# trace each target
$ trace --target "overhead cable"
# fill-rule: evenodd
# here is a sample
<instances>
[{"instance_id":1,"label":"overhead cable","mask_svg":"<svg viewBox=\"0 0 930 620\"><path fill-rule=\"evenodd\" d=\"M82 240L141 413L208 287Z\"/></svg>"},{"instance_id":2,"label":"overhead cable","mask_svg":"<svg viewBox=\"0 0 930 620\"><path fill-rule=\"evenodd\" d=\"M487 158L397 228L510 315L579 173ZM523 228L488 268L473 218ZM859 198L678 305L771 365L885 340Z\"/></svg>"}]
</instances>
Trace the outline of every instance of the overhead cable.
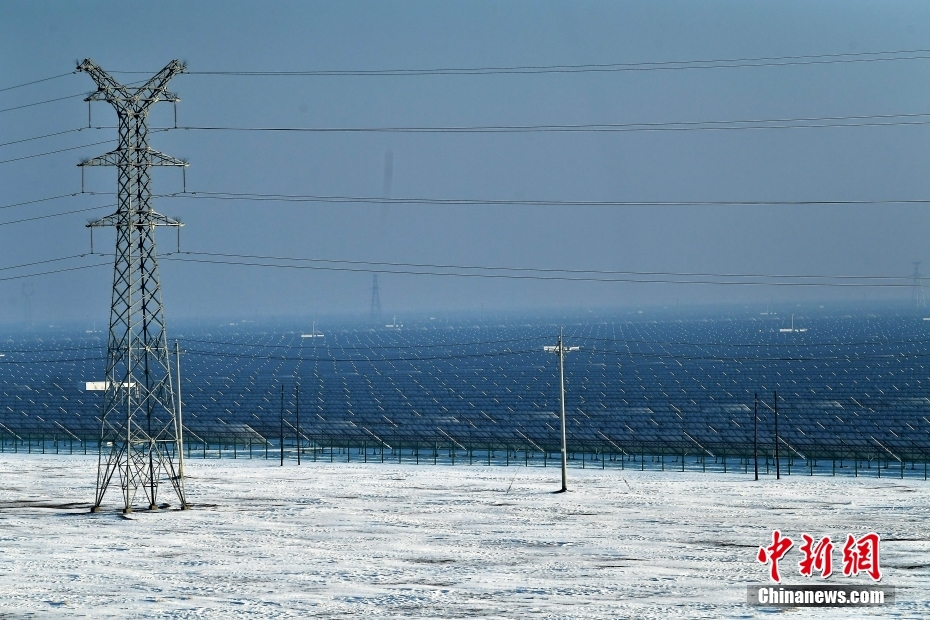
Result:
<instances>
[{"instance_id":1,"label":"overhead cable","mask_svg":"<svg viewBox=\"0 0 930 620\"><path fill-rule=\"evenodd\" d=\"M56 200L69 197L73 197L81 195L81 192L73 192L75 193L64 194L38 199L5 205L0 206L0 210L10 208ZM92 193L88 193L88 195L95 195Z\"/></svg>"},{"instance_id":2,"label":"overhead cable","mask_svg":"<svg viewBox=\"0 0 930 620\"><path fill-rule=\"evenodd\" d=\"M754 67L813 65L918 60L930 59L930 49L915 49L894 51L784 56L769 56L696 60L639 62L626 63L529 65L417 69L375 69L371 70L329 69L294 71L252 71L248 70L218 71L185 71L188 75L253 76L286 77L291 76L323 77L330 76L369 77L389 76L475 75L518 74L599 73L657 71ZM123 73L143 73L137 71Z\"/></svg>"},{"instance_id":3,"label":"overhead cable","mask_svg":"<svg viewBox=\"0 0 930 620\"><path fill-rule=\"evenodd\" d=\"M69 260L76 258L83 258L90 255L85 253L83 254L73 255L69 256L43 260L15 265L0 267L0 271L12 270L41 264L45 264Z\"/></svg>"},{"instance_id":4,"label":"overhead cable","mask_svg":"<svg viewBox=\"0 0 930 620\"><path fill-rule=\"evenodd\" d=\"M112 261L110 262L93 264L74 267L34 273L14 276L9 276L0 278L1 281L13 280L54 274L87 269L104 266L112 266Z\"/></svg>"},{"instance_id":5,"label":"overhead cable","mask_svg":"<svg viewBox=\"0 0 930 620\"><path fill-rule=\"evenodd\" d=\"M595 277L493 273L468 273L445 271L446 272L407 269L391 269L372 267L346 267L311 265L300 265L277 263L198 258L186 258L183 251L180 255L165 255L162 260L193 263L301 270L409 275L489 279L615 283L713 285L792 287L885 288L896 288L913 287L912 283L830 282L739 281L729 280L690 280L678 279Z\"/></svg>"},{"instance_id":6,"label":"overhead cable","mask_svg":"<svg viewBox=\"0 0 930 620\"><path fill-rule=\"evenodd\" d=\"M437 348L452 348L507 344L522 342L533 342L549 338L548 334L535 337L506 339L500 340L463 343L439 343L416 345L374 345L366 347L349 347L332 344L323 344L328 348L334 348L342 351L353 350L365 351L374 350L381 350ZM281 344L240 343L210 340L206 340L184 337L177 338L183 342L193 342L201 344L209 344L246 347L297 349L313 349L316 343L312 343L308 345L300 344L291 345Z\"/></svg>"},{"instance_id":7,"label":"overhead cable","mask_svg":"<svg viewBox=\"0 0 930 620\"><path fill-rule=\"evenodd\" d=\"M0 160L0 164L2 164L40 157L65 152L72 151L85 148L114 142L112 139L81 145L55 150L29 155L12 158L4 160Z\"/></svg>"},{"instance_id":8,"label":"overhead cable","mask_svg":"<svg viewBox=\"0 0 930 620\"><path fill-rule=\"evenodd\" d=\"M291 350L326 349L342 351L358 351L437 348L460 348L526 342L534 342L551 339L550 334L542 334L533 337L462 343L442 343L399 345L346 346L332 342L289 344L279 344L248 342L235 342L197 339L182 336L177 339L183 342L193 342L201 344L267 349L286 349ZM659 345L693 347L773 348L802 348L872 346L883 347L895 345L923 345L930 344L930 339L894 341L843 342L837 341L807 343L803 342L729 343L647 341L643 340L599 338L577 335L565 336L575 342L601 342L617 345Z\"/></svg>"},{"instance_id":9,"label":"overhead cable","mask_svg":"<svg viewBox=\"0 0 930 620\"><path fill-rule=\"evenodd\" d=\"M312 262L392 267L402 267L519 272L563 273L578 274L617 275L703 277L766 278L779 279L843 279L866 280L904 280L913 285L913 276L860 276L842 275L832 276L801 274L774 274L717 272L636 271L624 270L589 270L517 267L462 265L435 263L384 262L290 257L279 256L187 251L185 255L209 256L297 262Z\"/></svg>"},{"instance_id":10,"label":"overhead cable","mask_svg":"<svg viewBox=\"0 0 930 620\"><path fill-rule=\"evenodd\" d=\"M404 198L392 198L368 196L311 195L190 191L160 195L156 197L179 199L203 199L225 201L255 201L323 203L344 204L376 204L466 206L571 206L594 207L619 206L813 206L823 205L852 206L864 206L886 204L930 204L930 199L833 200L829 199L817 200L713 200L705 201L683 200L650 201L586 200L445 198L408 197Z\"/></svg>"},{"instance_id":11,"label":"overhead cable","mask_svg":"<svg viewBox=\"0 0 930 620\"><path fill-rule=\"evenodd\" d=\"M51 99L19 105L2 109L0 109L0 113L12 111L31 107L64 100L77 98L78 97L86 97L88 93L84 92L85 93L80 93Z\"/></svg>"},{"instance_id":12,"label":"overhead cable","mask_svg":"<svg viewBox=\"0 0 930 620\"><path fill-rule=\"evenodd\" d=\"M80 128L75 128L42 135L28 138L20 139L4 143L0 143L0 147L12 145L47 138L81 131L90 128L86 127L78 127Z\"/></svg>"},{"instance_id":13,"label":"overhead cable","mask_svg":"<svg viewBox=\"0 0 930 620\"><path fill-rule=\"evenodd\" d=\"M508 351L493 353L482 353L421 357L399 358L299 358L276 356L241 354L191 350L187 353L211 357L218 357L240 359L263 359L279 361L286 361L305 362L316 361L352 363L365 362L415 362L499 357L532 354L536 349L519 351Z\"/></svg>"},{"instance_id":14,"label":"overhead cable","mask_svg":"<svg viewBox=\"0 0 930 620\"><path fill-rule=\"evenodd\" d=\"M0 226L3 226L39 220L59 217L73 214L97 210L110 207L114 207L117 205L102 205L98 206L56 213L2 222L0 222Z\"/></svg>"},{"instance_id":15,"label":"overhead cable","mask_svg":"<svg viewBox=\"0 0 930 620\"><path fill-rule=\"evenodd\" d=\"M179 126L171 129L194 131L258 132L275 133L505 133L570 133L682 131L717 131L728 130L826 128L920 125L930 124L930 114L924 113L906 114L863 115L734 120L685 121L626 123L543 124L525 125L431 126L331 127L247 127L225 126Z\"/></svg>"},{"instance_id":16,"label":"overhead cable","mask_svg":"<svg viewBox=\"0 0 930 620\"><path fill-rule=\"evenodd\" d=\"M39 79L17 85L0 88L0 92L8 91L20 88L31 85L53 80L72 75L76 72L72 71L70 72L61 74L49 77Z\"/></svg>"}]
</instances>

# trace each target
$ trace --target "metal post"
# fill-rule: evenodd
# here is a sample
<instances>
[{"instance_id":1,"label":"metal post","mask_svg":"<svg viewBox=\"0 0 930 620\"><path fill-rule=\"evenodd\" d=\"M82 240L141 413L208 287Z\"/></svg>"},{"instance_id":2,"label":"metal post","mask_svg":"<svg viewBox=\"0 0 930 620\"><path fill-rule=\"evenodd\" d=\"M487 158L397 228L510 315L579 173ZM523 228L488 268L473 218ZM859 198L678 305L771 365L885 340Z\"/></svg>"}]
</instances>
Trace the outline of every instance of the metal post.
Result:
<instances>
[{"instance_id":1,"label":"metal post","mask_svg":"<svg viewBox=\"0 0 930 620\"><path fill-rule=\"evenodd\" d=\"M283 467L284 461L284 386L282 383L281 387L280 408L280 466Z\"/></svg>"},{"instance_id":2,"label":"metal post","mask_svg":"<svg viewBox=\"0 0 930 620\"><path fill-rule=\"evenodd\" d=\"M775 438L775 449L774 454L776 470L776 479L780 479L780 468L779 447L778 422L777 399L777 391L773 391L774 401L774 416Z\"/></svg>"},{"instance_id":3,"label":"metal post","mask_svg":"<svg viewBox=\"0 0 930 620\"><path fill-rule=\"evenodd\" d=\"M295 409L296 423L297 445L297 464L301 465L301 453L300 430L299 405L299 383L295 387Z\"/></svg>"},{"instance_id":4,"label":"metal post","mask_svg":"<svg viewBox=\"0 0 930 620\"><path fill-rule=\"evenodd\" d=\"M178 453L179 467L179 476L183 477L185 473L183 457L183 428L182 407L180 357L179 342L175 342L176 365L177 387L177 415L178 443L179 449ZM186 503L182 507L184 510L188 507Z\"/></svg>"},{"instance_id":5,"label":"metal post","mask_svg":"<svg viewBox=\"0 0 930 620\"><path fill-rule=\"evenodd\" d=\"M757 392L754 396L754 435L753 448L754 468L755 480L758 481L759 477L757 448L758 440L757 434L758 420L757 410L758 406L758 395Z\"/></svg>"},{"instance_id":6,"label":"metal post","mask_svg":"<svg viewBox=\"0 0 930 620\"><path fill-rule=\"evenodd\" d=\"M567 445L566 430L565 407L564 374L564 351L561 327L558 343L558 347L560 370L560 411L561 433L561 492L567 491Z\"/></svg>"}]
</instances>

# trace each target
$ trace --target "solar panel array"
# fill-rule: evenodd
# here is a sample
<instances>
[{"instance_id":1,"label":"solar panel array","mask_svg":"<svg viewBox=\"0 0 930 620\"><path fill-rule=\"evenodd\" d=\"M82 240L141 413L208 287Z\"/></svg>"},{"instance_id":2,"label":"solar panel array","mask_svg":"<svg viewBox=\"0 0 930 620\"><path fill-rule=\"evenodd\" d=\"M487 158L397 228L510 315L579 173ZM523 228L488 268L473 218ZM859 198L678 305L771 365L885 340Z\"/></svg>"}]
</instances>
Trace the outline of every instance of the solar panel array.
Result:
<instances>
[{"instance_id":1,"label":"solar panel array","mask_svg":"<svg viewBox=\"0 0 930 620\"><path fill-rule=\"evenodd\" d=\"M569 449L613 453L751 455L755 432L761 454L775 447L774 391L778 393L778 442L783 454L819 458L862 456L925 462L930 456L930 324L917 315L888 314L796 317L793 332L788 317L767 315L679 320L618 316L565 324L566 344L582 348L566 356L566 407ZM176 332L182 348L184 423L189 441L277 441L283 409L287 436L293 436L297 422L295 386L299 384L300 432L308 443L362 446L411 445L557 451L559 443L558 358L542 350L556 341L558 325L512 320L488 324L424 321L402 327L331 326L321 335L240 325ZM105 333L22 333L3 337L0 347L0 436L97 439L102 393L85 391L85 382L103 380ZM760 397L754 430L754 394Z\"/></svg>"}]
</instances>

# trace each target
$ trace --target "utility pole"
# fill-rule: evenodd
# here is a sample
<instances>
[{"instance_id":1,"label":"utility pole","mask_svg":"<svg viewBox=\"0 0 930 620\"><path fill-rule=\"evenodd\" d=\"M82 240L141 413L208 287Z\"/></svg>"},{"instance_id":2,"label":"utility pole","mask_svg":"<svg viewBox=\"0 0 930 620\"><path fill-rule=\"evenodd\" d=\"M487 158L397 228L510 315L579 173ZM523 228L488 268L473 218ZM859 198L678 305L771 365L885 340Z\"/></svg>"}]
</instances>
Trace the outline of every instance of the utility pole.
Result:
<instances>
[{"instance_id":1,"label":"utility pole","mask_svg":"<svg viewBox=\"0 0 930 620\"><path fill-rule=\"evenodd\" d=\"M755 480L758 481L758 465L757 442L757 438L758 416L757 412L758 408L758 396L757 392L754 396L754 435L753 448L754 466Z\"/></svg>"},{"instance_id":2,"label":"utility pole","mask_svg":"<svg viewBox=\"0 0 930 620\"><path fill-rule=\"evenodd\" d=\"M560 407L561 429L561 489L559 492L567 492L567 448L566 429L565 406L564 369L564 357L565 353L579 350L579 347L564 347L563 340L561 327L557 346L544 346L545 351L557 354L559 357L560 381Z\"/></svg>"},{"instance_id":3,"label":"utility pole","mask_svg":"<svg viewBox=\"0 0 930 620\"><path fill-rule=\"evenodd\" d=\"M118 173L116 212L86 225L91 228L113 226L117 231L101 436L95 500L91 512L99 512L107 489L114 476L119 478L125 513L132 512L136 492L142 488L151 510L158 509L157 490L163 476L170 481L183 508L187 505L182 476L175 466L174 454L180 454L181 434L170 363L155 244L155 227L160 226L181 227L181 223L155 212L152 206L151 166L187 167L187 163L152 149L148 144L148 114L152 105L158 101L177 102L180 98L166 90L171 78L186 69L177 59L171 62L142 86L131 88L118 82L88 58L77 67L77 71L87 73L98 87L85 101L104 101L112 105L117 114L119 143L116 149L101 156L82 161L78 166L116 166Z\"/></svg>"}]
</instances>

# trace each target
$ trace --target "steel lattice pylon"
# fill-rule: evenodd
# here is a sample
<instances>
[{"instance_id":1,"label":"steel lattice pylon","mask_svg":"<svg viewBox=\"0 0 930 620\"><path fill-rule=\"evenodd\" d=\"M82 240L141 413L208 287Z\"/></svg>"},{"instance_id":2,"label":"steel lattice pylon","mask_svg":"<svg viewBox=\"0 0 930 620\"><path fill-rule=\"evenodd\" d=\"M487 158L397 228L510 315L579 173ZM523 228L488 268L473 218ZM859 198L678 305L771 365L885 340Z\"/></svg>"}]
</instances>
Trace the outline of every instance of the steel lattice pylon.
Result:
<instances>
[{"instance_id":1,"label":"steel lattice pylon","mask_svg":"<svg viewBox=\"0 0 930 620\"><path fill-rule=\"evenodd\" d=\"M380 325L382 321L382 313L379 290L378 279L378 274L374 274L373 278L371 303L370 314L370 321L374 324Z\"/></svg>"},{"instance_id":2,"label":"steel lattice pylon","mask_svg":"<svg viewBox=\"0 0 930 620\"><path fill-rule=\"evenodd\" d=\"M99 157L83 161L79 166L116 166L118 170L117 212L91 223L87 227L113 226L116 230L116 248L101 436L96 495L92 511L98 512L113 475L118 475L124 502L124 512L131 512L138 489L142 487L150 509L156 509L158 486L163 477L169 478L183 508L188 508L183 483L183 455L170 367L155 244L155 226L182 226L179 222L157 213L152 209L151 166L187 166L185 162L155 151L148 146L147 118L150 107L158 101L177 102L179 98L165 89L169 80L184 69L184 65L175 59L139 88L126 88L88 58L76 70L88 73L98 86L86 101L106 101L116 109L119 131L119 147Z\"/></svg>"}]
</instances>

